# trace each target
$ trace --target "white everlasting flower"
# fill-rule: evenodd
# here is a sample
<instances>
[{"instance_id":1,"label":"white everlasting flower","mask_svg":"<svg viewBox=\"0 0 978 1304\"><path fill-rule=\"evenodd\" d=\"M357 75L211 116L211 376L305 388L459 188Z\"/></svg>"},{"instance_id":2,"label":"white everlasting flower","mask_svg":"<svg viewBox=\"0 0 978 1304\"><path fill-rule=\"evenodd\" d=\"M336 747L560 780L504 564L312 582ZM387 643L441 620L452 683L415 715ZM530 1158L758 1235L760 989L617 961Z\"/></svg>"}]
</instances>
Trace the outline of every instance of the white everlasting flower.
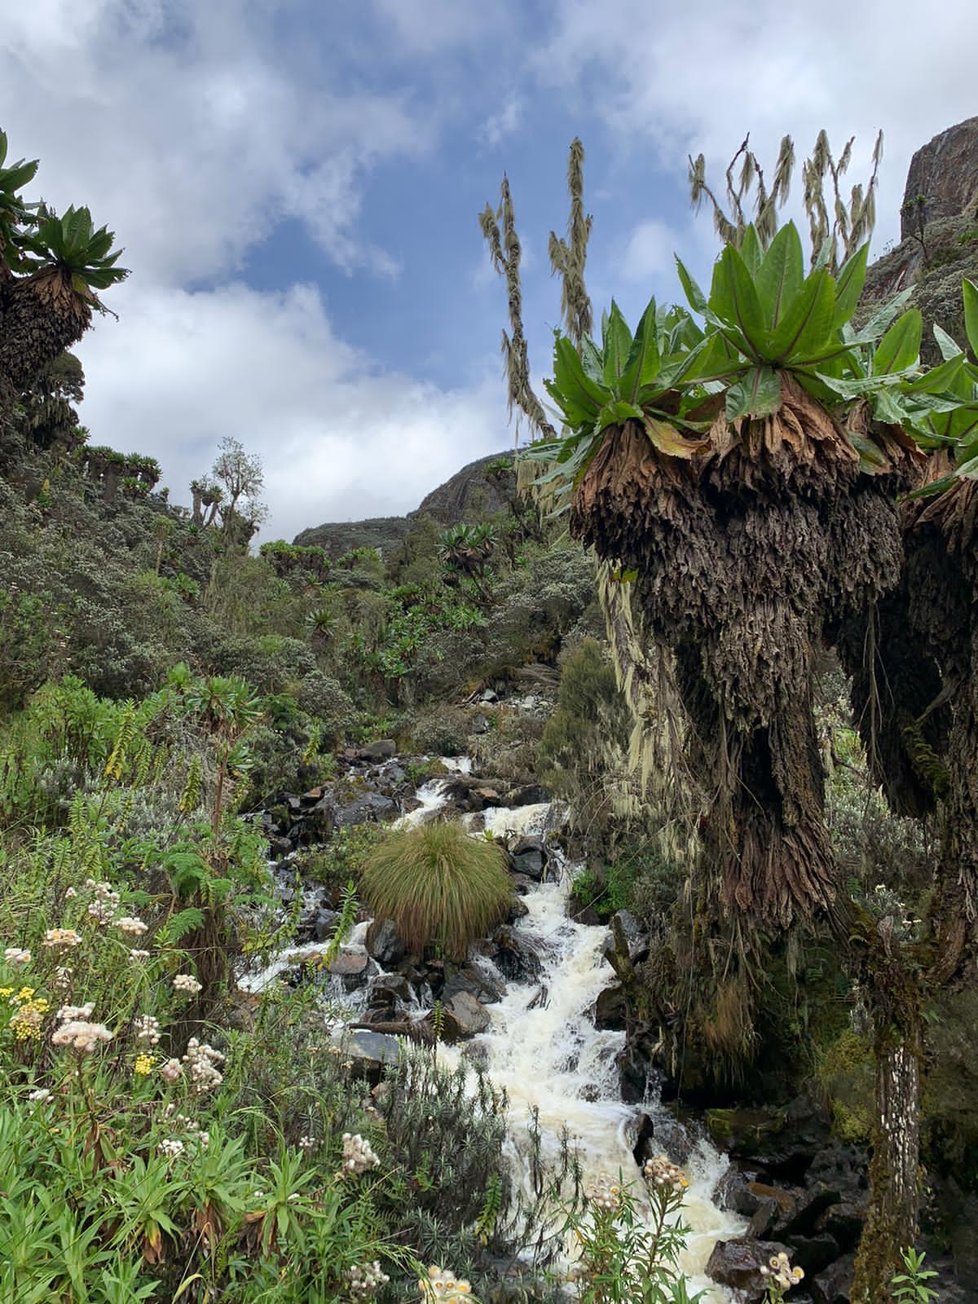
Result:
<instances>
[{"instance_id":1,"label":"white everlasting flower","mask_svg":"<svg viewBox=\"0 0 978 1304\"><path fill-rule=\"evenodd\" d=\"M47 948L62 947L71 947L79 945L82 941L81 935L74 929L55 928L46 930L42 944Z\"/></svg>"},{"instance_id":2,"label":"white everlasting flower","mask_svg":"<svg viewBox=\"0 0 978 1304\"><path fill-rule=\"evenodd\" d=\"M133 1026L137 1041L150 1045L157 1045L160 1040L160 1025L157 1018L147 1015L142 1015L134 1019Z\"/></svg>"},{"instance_id":3,"label":"white everlasting flower","mask_svg":"<svg viewBox=\"0 0 978 1304\"><path fill-rule=\"evenodd\" d=\"M354 1135L345 1132L343 1136L343 1170L354 1173L359 1175L366 1171L379 1165L380 1161L369 1142L358 1134Z\"/></svg>"},{"instance_id":4,"label":"white everlasting flower","mask_svg":"<svg viewBox=\"0 0 978 1304\"><path fill-rule=\"evenodd\" d=\"M23 966L29 964L32 958L30 950L14 947L5 948L4 954L4 958L7 963L18 966Z\"/></svg>"},{"instance_id":5,"label":"white everlasting flower","mask_svg":"<svg viewBox=\"0 0 978 1304\"><path fill-rule=\"evenodd\" d=\"M650 1185L680 1193L686 1189L689 1184L681 1168L674 1164L664 1155L659 1155L648 1160L643 1167L643 1174Z\"/></svg>"},{"instance_id":6,"label":"white everlasting flower","mask_svg":"<svg viewBox=\"0 0 978 1304\"><path fill-rule=\"evenodd\" d=\"M171 1084L177 1080L182 1075L182 1066L179 1060L175 1058L171 1058L161 1066L160 1072L165 1081Z\"/></svg>"},{"instance_id":7,"label":"white everlasting flower","mask_svg":"<svg viewBox=\"0 0 978 1304\"><path fill-rule=\"evenodd\" d=\"M51 1097L52 1093L50 1089L44 1088L38 1088L31 1091L27 1097L29 1102L45 1102Z\"/></svg>"},{"instance_id":8,"label":"white everlasting flower","mask_svg":"<svg viewBox=\"0 0 978 1304\"><path fill-rule=\"evenodd\" d=\"M196 994L202 989L202 985L194 976L187 974L177 974L173 980L173 986L175 990L191 994Z\"/></svg>"},{"instance_id":9,"label":"white everlasting flower","mask_svg":"<svg viewBox=\"0 0 978 1304\"><path fill-rule=\"evenodd\" d=\"M375 1294L380 1287L388 1283L390 1279L381 1269L379 1262L375 1260L369 1264L361 1265L357 1264L348 1269L345 1275L351 1291L355 1296L365 1297Z\"/></svg>"},{"instance_id":10,"label":"white everlasting flower","mask_svg":"<svg viewBox=\"0 0 978 1304\"><path fill-rule=\"evenodd\" d=\"M139 918L124 916L114 920L114 926L124 933L129 935L138 936L143 934L148 931L148 925Z\"/></svg>"},{"instance_id":11,"label":"white everlasting flower","mask_svg":"<svg viewBox=\"0 0 978 1304\"><path fill-rule=\"evenodd\" d=\"M307 1150L315 1149L316 1144L315 1139L311 1136L307 1135L303 1135L299 1140L298 1145L300 1149Z\"/></svg>"},{"instance_id":12,"label":"white everlasting flower","mask_svg":"<svg viewBox=\"0 0 978 1304\"><path fill-rule=\"evenodd\" d=\"M85 1020L89 1019L94 1009L94 1003L90 1002L81 1006L67 1005L61 1006L57 1012L57 1019L62 1023L78 1020Z\"/></svg>"},{"instance_id":13,"label":"white everlasting flower","mask_svg":"<svg viewBox=\"0 0 978 1304\"><path fill-rule=\"evenodd\" d=\"M150 951L144 949L134 948L129 950L129 959L137 963L150 957Z\"/></svg>"},{"instance_id":14,"label":"white everlasting flower","mask_svg":"<svg viewBox=\"0 0 978 1304\"><path fill-rule=\"evenodd\" d=\"M89 1053L94 1051L100 1041L105 1042L112 1040L114 1034L104 1025L77 1020L72 1020L62 1024L51 1036L51 1043L56 1046L69 1046L80 1053Z\"/></svg>"},{"instance_id":15,"label":"white everlasting flower","mask_svg":"<svg viewBox=\"0 0 978 1304\"><path fill-rule=\"evenodd\" d=\"M182 1141L174 1139L160 1141L158 1148L159 1152L168 1158L173 1158L177 1157L183 1153L185 1148Z\"/></svg>"},{"instance_id":16,"label":"white everlasting flower","mask_svg":"<svg viewBox=\"0 0 978 1304\"><path fill-rule=\"evenodd\" d=\"M58 966L55 972L55 985L64 992L70 988L73 977L74 971L71 967Z\"/></svg>"},{"instance_id":17,"label":"white everlasting flower","mask_svg":"<svg viewBox=\"0 0 978 1304\"><path fill-rule=\"evenodd\" d=\"M223 1083L223 1075L217 1067L225 1062L225 1056L206 1043L200 1043L197 1038L191 1038L183 1061L187 1066L193 1089L196 1094L202 1094L215 1089Z\"/></svg>"}]
</instances>

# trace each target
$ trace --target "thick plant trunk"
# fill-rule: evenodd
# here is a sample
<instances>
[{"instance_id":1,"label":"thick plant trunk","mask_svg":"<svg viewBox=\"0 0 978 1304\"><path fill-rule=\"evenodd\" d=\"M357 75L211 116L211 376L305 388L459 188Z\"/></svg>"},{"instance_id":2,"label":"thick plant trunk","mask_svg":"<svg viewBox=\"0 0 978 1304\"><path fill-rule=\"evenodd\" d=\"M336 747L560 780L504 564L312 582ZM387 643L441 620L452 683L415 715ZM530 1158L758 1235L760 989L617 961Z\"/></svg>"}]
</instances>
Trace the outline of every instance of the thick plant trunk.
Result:
<instances>
[{"instance_id":1,"label":"thick plant trunk","mask_svg":"<svg viewBox=\"0 0 978 1304\"><path fill-rule=\"evenodd\" d=\"M851 1304L891 1304L891 1276L901 1270L901 1250L913 1246L917 1235L919 1196L920 1028L921 990L910 977L896 974L897 958L884 963L883 972L873 975L879 984L873 994L876 1053L876 1116L870 1172L870 1205L857 1256ZM894 977L899 985L895 992L890 982Z\"/></svg>"}]
</instances>

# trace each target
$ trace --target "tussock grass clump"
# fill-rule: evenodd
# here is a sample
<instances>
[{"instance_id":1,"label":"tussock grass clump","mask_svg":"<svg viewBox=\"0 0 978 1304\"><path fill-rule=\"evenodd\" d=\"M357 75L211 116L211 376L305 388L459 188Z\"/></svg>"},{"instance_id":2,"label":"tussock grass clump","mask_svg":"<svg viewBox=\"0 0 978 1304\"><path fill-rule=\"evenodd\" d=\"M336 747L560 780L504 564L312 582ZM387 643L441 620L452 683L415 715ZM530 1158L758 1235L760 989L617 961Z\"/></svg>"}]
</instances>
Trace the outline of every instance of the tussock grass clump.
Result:
<instances>
[{"instance_id":1,"label":"tussock grass clump","mask_svg":"<svg viewBox=\"0 0 978 1304\"><path fill-rule=\"evenodd\" d=\"M393 920L406 946L419 953L432 943L449 959L464 960L470 943L482 935L503 916L512 891L502 848L488 841L471 838L458 823L440 822L394 832L369 855L362 876L362 894L376 916Z\"/></svg>"}]
</instances>

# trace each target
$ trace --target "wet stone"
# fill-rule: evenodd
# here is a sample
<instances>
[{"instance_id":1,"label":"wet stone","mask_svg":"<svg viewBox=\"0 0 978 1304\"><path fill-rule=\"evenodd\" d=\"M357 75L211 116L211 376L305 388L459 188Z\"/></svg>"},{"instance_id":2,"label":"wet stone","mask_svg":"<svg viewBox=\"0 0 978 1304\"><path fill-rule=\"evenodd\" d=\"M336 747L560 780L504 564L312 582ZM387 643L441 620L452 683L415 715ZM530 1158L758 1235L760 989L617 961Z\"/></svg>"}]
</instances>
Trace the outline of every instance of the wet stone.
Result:
<instances>
[{"instance_id":1,"label":"wet stone","mask_svg":"<svg viewBox=\"0 0 978 1304\"><path fill-rule=\"evenodd\" d=\"M781 1252L789 1253L788 1247L776 1242L739 1238L728 1240L717 1240L706 1267L707 1274L721 1285L745 1292L749 1301L761 1300L766 1292L766 1279L760 1268L766 1266L771 1258Z\"/></svg>"},{"instance_id":2,"label":"wet stone","mask_svg":"<svg viewBox=\"0 0 978 1304\"><path fill-rule=\"evenodd\" d=\"M388 968L396 964L405 957L407 950L392 920L373 920L369 927L366 936L366 950L382 967Z\"/></svg>"},{"instance_id":3,"label":"wet stone","mask_svg":"<svg viewBox=\"0 0 978 1304\"><path fill-rule=\"evenodd\" d=\"M468 991L459 991L444 1005L443 1010L447 1032L450 1028L454 1033L453 1040L470 1037L485 1030L491 1021L489 1013L478 999Z\"/></svg>"}]
</instances>

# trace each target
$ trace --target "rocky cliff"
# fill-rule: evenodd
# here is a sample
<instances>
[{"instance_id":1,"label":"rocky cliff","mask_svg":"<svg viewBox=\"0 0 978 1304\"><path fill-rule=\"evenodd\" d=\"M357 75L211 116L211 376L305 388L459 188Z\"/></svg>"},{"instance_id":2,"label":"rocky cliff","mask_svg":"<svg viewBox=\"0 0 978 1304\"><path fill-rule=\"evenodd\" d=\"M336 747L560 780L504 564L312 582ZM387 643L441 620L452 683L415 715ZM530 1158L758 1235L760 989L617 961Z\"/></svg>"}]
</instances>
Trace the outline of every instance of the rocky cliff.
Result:
<instances>
[{"instance_id":1,"label":"rocky cliff","mask_svg":"<svg viewBox=\"0 0 978 1304\"><path fill-rule=\"evenodd\" d=\"M501 461L513 462L511 452L502 451L469 463L447 481L428 494L416 510L402 517L381 517L352 522L327 523L306 529L296 536L294 542L299 545L323 547L333 558L357 547L375 547L386 552L403 539L416 521L428 515L442 528L461 523L474 523L506 508L515 492L515 479L513 471L504 471L498 466Z\"/></svg>"},{"instance_id":2,"label":"rocky cliff","mask_svg":"<svg viewBox=\"0 0 978 1304\"><path fill-rule=\"evenodd\" d=\"M863 299L867 304L877 303L908 287L913 289L912 301L921 309L926 322L922 351L924 360L931 364L941 361L930 327L935 321L960 343L965 343L961 290L961 278L978 279L978 116L945 130L914 154L909 168L901 214L901 242L870 267Z\"/></svg>"}]
</instances>

